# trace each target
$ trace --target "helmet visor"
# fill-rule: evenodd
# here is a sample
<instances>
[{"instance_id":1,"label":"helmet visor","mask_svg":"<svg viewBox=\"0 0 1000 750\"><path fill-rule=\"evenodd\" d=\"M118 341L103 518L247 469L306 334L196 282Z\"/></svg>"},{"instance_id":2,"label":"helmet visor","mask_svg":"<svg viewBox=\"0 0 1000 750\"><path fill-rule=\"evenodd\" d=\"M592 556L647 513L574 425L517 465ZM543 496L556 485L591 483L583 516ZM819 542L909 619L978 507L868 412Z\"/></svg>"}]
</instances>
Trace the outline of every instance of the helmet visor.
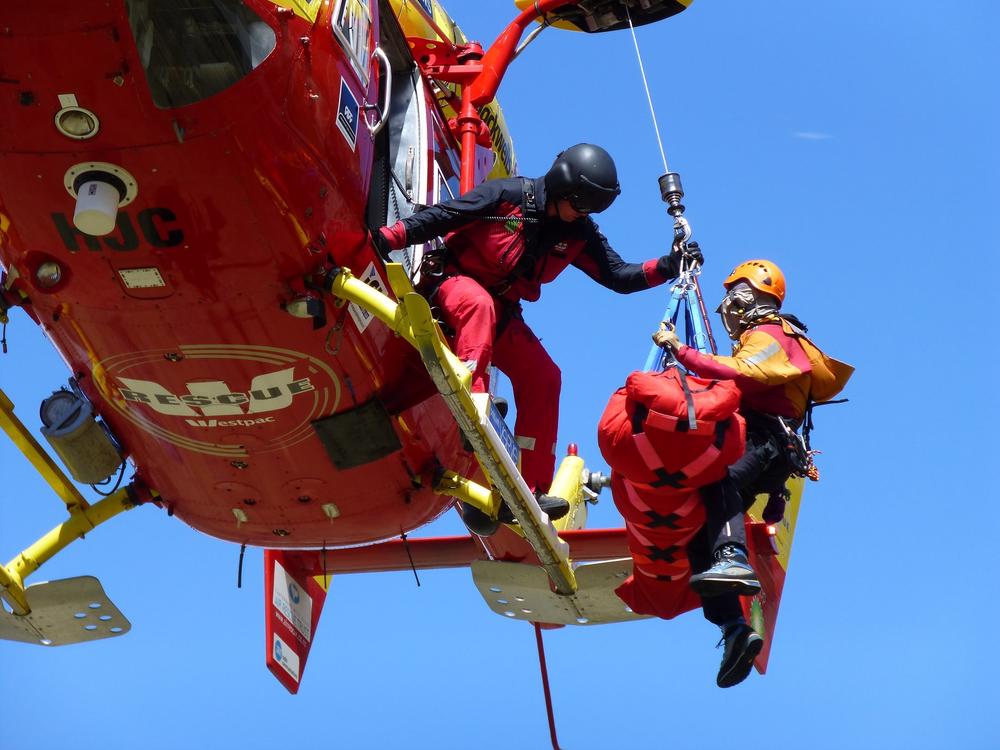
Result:
<instances>
[{"instance_id":1,"label":"helmet visor","mask_svg":"<svg viewBox=\"0 0 1000 750\"><path fill-rule=\"evenodd\" d=\"M578 179L579 183L577 187L565 196L572 206L578 213L585 214L598 213L607 209L621 192L618 184L610 188L599 185L587 179L583 174Z\"/></svg>"}]
</instances>

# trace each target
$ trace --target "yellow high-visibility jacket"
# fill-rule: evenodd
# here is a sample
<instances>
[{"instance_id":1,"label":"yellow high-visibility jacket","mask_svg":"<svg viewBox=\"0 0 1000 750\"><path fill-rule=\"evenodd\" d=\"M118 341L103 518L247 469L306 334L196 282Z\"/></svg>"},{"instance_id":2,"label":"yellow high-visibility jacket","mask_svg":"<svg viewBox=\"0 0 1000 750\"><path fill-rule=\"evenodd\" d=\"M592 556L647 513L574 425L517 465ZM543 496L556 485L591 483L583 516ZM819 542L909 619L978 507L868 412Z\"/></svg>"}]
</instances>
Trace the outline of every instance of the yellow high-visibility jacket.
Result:
<instances>
[{"instance_id":1,"label":"yellow high-visibility jacket","mask_svg":"<svg viewBox=\"0 0 1000 750\"><path fill-rule=\"evenodd\" d=\"M802 330L783 318L773 317L743 332L732 356L708 355L686 346L681 346L676 357L684 367L700 376L735 381L741 390L743 406L761 412L797 419L801 419L810 400L819 403L832 399L843 389L854 370L851 366L827 356L807 338Z\"/></svg>"}]
</instances>

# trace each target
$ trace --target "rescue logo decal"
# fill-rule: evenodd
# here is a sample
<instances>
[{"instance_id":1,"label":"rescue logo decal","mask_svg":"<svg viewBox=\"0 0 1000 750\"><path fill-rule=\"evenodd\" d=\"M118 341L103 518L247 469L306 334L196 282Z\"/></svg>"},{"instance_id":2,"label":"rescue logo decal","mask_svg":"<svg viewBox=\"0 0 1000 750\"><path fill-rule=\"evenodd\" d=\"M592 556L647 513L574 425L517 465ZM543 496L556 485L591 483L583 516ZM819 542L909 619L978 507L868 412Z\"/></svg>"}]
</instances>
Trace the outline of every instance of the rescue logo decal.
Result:
<instances>
[{"instance_id":1,"label":"rescue logo decal","mask_svg":"<svg viewBox=\"0 0 1000 750\"><path fill-rule=\"evenodd\" d=\"M207 416L252 414L283 409L291 405L294 395L315 390L309 378L295 379L294 368L289 368L280 371L254 377L247 392L234 392L224 381L212 381L187 383L188 394L173 394L156 382L119 377L119 382L125 386L118 389L125 401L148 404L151 409L162 414L185 416Z\"/></svg>"},{"instance_id":2,"label":"rescue logo decal","mask_svg":"<svg viewBox=\"0 0 1000 750\"><path fill-rule=\"evenodd\" d=\"M230 457L247 456L247 448L239 443L241 436L250 436L261 451L283 450L312 436L311 422L337 410L341 396L340 379L327 363L302 353L273 347L221 345L185 345L172 352L153 350L117 355L97 363L94 376L109 404L133 424L155 437L194 452Z\"/></svg>"},{"instance_id":3,"label":"rescue logo decal","mask_svg":"<svg viewBox=\"0 0 1000 750\"><path fill-rule=\"evenodd\" d=\"M355 150L359 116L359 105L358 100L344 79L341 79L341 85L336 122L338 128L345 138L353 151Z\"/></svg>"}]
</instances>

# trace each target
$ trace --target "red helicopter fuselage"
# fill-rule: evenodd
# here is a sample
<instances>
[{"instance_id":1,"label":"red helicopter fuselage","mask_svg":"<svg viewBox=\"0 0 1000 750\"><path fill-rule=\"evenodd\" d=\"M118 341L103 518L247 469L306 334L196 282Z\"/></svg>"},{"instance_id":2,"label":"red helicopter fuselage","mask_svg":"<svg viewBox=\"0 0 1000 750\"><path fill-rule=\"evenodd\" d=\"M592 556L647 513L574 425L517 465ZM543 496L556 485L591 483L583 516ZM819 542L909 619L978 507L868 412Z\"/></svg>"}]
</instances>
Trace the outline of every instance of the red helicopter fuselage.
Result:
<instances>
[{"instance_id":1,"label":"red helicopter fuselage","mask_svg":"<svg viewBox=\"0 0 1000 750\"><path fill-rule=\"evenodd\" d=\"M159 11L145 2L67 3L19 4L5 10L0 37L0 257L11 281L4 293L39 323L134 464L138 481L155 490L166 510L207 535L268 547L341 546L382 540L423 525L454 503L430 490L431 478L442 466L467 474L473 462L414 350L358 306L326 304L324 326L293 314L295 301L317 302L301 280L325 264L346 267L370 284L388 290L383 263L368 240L369 225L385 221L384 195L369 199L380 155L369 125L380 117L387 69L373 54L383 24L398 24L394 17L379 19L377 2L367 18L333 18L365 4L299 3L296 12L264 0L214 4L233 13L198 10L205 4L181 3ZM445 181L457 182L457 147L433 95L421 88L416 102L426 128L414 158L424 166L408 177L412 200L431 203ZM74 225L75 189L92 169L116 176L126 185L113 230L102 236L87 235ZM491 149L482 149L477 180L492 166Z\"/></svg>"},{"instance_id":2,"label":"red helicopter fuselage","mask_svg":"<svg viewBox=\"0 0 1000 750\"><path fill-rule=\"evenodd\" d=\"M91 585L74 578L29 594L23 580L66 544L134 502L149 499L205 534L243 544L277 548L266 553L268 666L290 691L297 690L331 573L465 566L482 562L477 583L489 606L506 617L558 624L614 622L639 616L614 596L618 581L631 573L624 529L583 530L590 475L571 447L564 474L571 477L573 510L553 528L517 472L514 438L475 448L498 489L476 486L494 501L519 507L518 531L407 542L406 535L456 504L441 477L482 478L479 465L461 438L488 434L461 416L494 419L487 399L458 412L450 398L467 387L445 390L413 325L407 334L365 301L368 283L389 297L406 286L394 261L415 281L424 246L379 256L369 233L490 177L517 174L512 145L494 95L527 27L537 22L597 33L658 20L683 12L692 0L637 0L622 7L569 0L516 0L522 11L488 50L467 39L431 0L116 0L90 4L56 0L5 7L0 23L0 312L19 307L39 325L70 367L72 388L91 404L136 472L115 511L101 510L63 492L71 518L0 570L0 592L26 627L0 621L0 637L52 645L39 629L66 591L95 607ZM746 610L760 631L773 632L798 506L797 493L781 530L751 519L750 550L766 589ZM549 573L529 592L551 610L510 609L491 575L516 591L539 564ZM53 475L22 424L12 431L12 407L0 391L0 424L48 480ZM425 299L399 291L406 313L440 356L443 346ZM349 277L355 296L328 296L317 280ZM571 564L588 561L606 563L581 571L591 582L580 590ZM690 596L667 615L674 616L697 604ZM669 581L689 595L685 576ZM771 638L757 664L765 667Z\"/></svg>"}]
</instances>

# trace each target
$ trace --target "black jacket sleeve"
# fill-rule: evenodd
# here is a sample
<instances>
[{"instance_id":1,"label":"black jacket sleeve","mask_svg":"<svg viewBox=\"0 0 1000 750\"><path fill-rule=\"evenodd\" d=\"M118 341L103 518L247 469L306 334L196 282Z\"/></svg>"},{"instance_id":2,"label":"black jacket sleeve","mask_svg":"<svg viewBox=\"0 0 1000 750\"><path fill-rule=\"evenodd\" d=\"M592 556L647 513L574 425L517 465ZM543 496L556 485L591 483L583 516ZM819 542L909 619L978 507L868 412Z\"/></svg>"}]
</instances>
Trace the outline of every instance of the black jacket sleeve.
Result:
<instances>
[{"instance_id":1,"label":"black jacket sleeve","mask_svg":"<svg viewBox=\"0 0 1000 750\"><path fill-rule=\"evenodd\" d=\"M457 198L440 202L432 206L425 207L403 220L407 244L416 244L426 242L435 237L441 237L483 217L509 213L510 206L520 206L522 198L521 180L513 179L498 179L484 182L470 191Z\"/></svg>"},{"instance_id":2,"label":"black jacket sleeve","mask_svg":"<svg viewBox=\"0 0 1000 750\"><path fill-rule=\"evenodd\" d=\"M606 237L599 230L596 225L590 222L589 237L582 251L572 263L604 287L619 293L631 293L649 288L665 282L655 270L655 260L644 263L630 263L623 260L610 245Z\"/></svg>"}]
</instances>

